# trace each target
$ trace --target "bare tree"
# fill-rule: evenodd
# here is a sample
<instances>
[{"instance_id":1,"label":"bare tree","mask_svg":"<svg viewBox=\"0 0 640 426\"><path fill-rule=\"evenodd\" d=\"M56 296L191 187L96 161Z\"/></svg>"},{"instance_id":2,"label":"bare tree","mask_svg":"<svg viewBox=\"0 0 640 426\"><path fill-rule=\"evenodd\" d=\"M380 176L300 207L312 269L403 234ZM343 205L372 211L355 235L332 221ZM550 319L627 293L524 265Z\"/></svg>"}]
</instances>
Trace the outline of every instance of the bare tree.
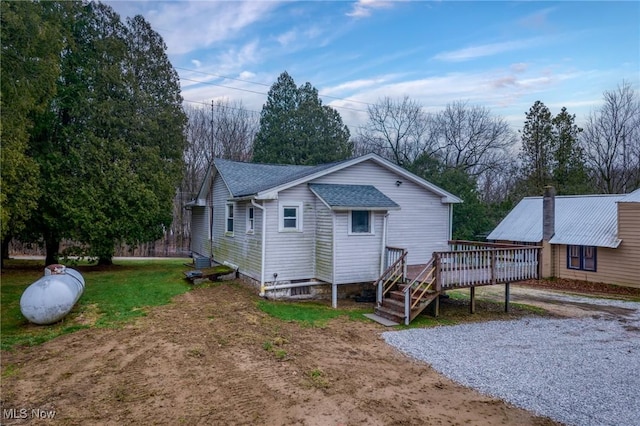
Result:
<instances>
[{"instance_id":1,"label":"bare tree","mask_svg":"<svg viewBox=\"0 0 640 426\"><path fill-rule=\"evenodd\" d=\"M187 135L187 146L184 153L185 167L184 179L174 198L174 218L172 226L167 232L166 240L175 242L176 249L187 249L190 236L190 212L184 209L184 205L196 196L208 168L214 157L243 161L250 160L253 141L257 128L257 117L249 111L239 102L218 101L208 106L195 107L190 105L184 107L188 118Z\"/></svg>"},{"instance_id":2,"label":"bare tree","mask_svg":"<svg viewBox=\"0 0 640 426\"><path fill-rule=\"evenodd\" d=\"M433 154L435 146L434 129L431 117L423 110L421 105L405 96L402 100L394 100L388 97L380 100L375 104L368 107L368 124L360 130L356 139L356 152L374 152L402 166L410 165L422 154Z\"/></svg>"},{"instance_id":3,"label":"bare tree","mask_svg":"<svg viewBox=\"0 0 640 426\"><path fill-rule=\"evenodd\" d=\"M623 81L614 91L604 91L604 105L598 110L590 114L581 137L581 141L586 155L587 163L599 191L606 193L622 193L629 192L640 186L640 98L630 83Z\"/></svg>"},{"instance_id":4,"label":"bare tree","mask_svg":"<svg viewBox=\"0 0 640 426\"><path fill-rule=\"evenodd\" d=\"M491 170L498 170L505 158L508 148L512 147L516 141L515 135L503 118L492 115L490 109L480 106L470 106L468 102L457 101L447 105L445 109L436 115L435 120L438 137L439 153L440 160L448 167L460 168L469 174L477 177Z\"/></svg>"}]
</instances>

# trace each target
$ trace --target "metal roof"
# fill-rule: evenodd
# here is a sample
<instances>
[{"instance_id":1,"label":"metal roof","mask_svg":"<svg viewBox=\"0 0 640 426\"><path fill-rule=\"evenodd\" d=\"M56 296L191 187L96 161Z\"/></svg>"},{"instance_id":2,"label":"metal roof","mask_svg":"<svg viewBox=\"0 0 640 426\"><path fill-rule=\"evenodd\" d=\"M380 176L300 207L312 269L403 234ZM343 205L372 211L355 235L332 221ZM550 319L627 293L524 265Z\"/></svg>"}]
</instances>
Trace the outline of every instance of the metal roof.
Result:
<instances>
[{"instance_id":1,"label":"metal roof","mask_svg":"<svg viewBox=\"0 0 640 426\"><path fill-rule=\"evenodd\" d=\"M347 210L356 209L379 210L396 210L401 207L372 185L323 184L317 184L309 183L309 188L315 194L332 210Z\"/></svg>"},{"instance_id":2,"label":"metal roof","mask_svg":"<svg viewBox=\"0 0 640 426\"><path fill-rule=\"evenodd\" d=\"M588 195L584 196L556 196L555 201L555 233L549 242L553 244L582 245L617 248L621 241L617 238L617 207L616 203L624 199L626 195ZM543 221L543 197L527 197L520 202L486 238L490 240L502 240L524 242L538 242L542 241Z\"/></svg>"},{"instance_id":3,"label":"metal roof","mask_svg":"<svg viewBox=\"0 0 640 426\"><path fill-rule=\"evenodd\" d=\"M640 188L628 194L619 202L625 202L623 203L630 202L640 202Z\"/></svg>"}]
</instances>

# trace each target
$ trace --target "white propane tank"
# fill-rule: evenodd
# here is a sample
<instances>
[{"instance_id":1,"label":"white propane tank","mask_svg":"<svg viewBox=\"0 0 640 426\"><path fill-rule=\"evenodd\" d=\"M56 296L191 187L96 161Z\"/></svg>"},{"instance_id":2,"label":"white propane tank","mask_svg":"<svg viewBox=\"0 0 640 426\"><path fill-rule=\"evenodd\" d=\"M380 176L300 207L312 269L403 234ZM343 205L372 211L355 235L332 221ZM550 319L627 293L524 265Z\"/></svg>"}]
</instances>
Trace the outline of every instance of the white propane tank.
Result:
<instances>
[{"instance_id":1,"label":"white propane tank","mask_svg":"<svg viewBox=\"0 0 640 426\"><path fill-rule=\"evenodd\" d=\"M59 264L53 264L46 267L44 271L45 275L26 288L20 299L20 306L22 314L30 321L36 324L42 325L55 323L69 313L84 291L85 282L81 274L77 271Z\"/></svg>"}]
</instances>

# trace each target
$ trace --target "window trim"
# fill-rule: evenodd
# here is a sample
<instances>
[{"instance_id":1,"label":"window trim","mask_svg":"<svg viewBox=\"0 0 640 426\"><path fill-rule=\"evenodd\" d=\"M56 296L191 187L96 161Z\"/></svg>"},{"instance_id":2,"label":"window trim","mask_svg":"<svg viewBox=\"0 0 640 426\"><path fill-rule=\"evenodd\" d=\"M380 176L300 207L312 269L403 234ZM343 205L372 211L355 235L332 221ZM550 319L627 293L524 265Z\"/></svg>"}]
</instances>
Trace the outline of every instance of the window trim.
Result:
<instances>
[{"instance_id":1,"label":"window trim","mask_svg":"<svg viewBox=\"0 0 640 426\"><path fill-rule=\"evenodd\" d=\"M253 234L255 231L255 210L253 206L247 206L246 213L246 233L249 234Z\"/></svg>"},{"instance_id":2,"label":"window trim","mask_svg":"<svg viewBox=\"0 0 640 426\"><path fill-rule=\"evenodd\" d=\"M356 236L375 235L374 219L373 210L349 210L348 215L348 235L352 235ZM369 230L366 232L353 232L353 212L367 212L369 216Z\"/></svg>"},{"instance_id":3,"label":"window trim","mask_svg":"<svg viewBox=\"0 0 640 426\"><path fill-rule=\"evenodd\" d=\"M567 269L574 270L580 270L590 272L597 272L597 246L569 245L567 245L567 261L566 265ZM593 258L593 268L589 268L586 266L587 260ZM593 249L593 255L587 259L586 255L587 249ZM579 266L572 266L571 261L573 259L579 259ZM572 253L576 249L578 250L578 254Z\"/></svg>"},{"instance_id":4,"label":"window trim","mask_svg":"<svg viewBox=\"0 0 640 426\"><path fill-rule=\"evenodd\" d=\"M303 202L283 202L279 204L279 232L303 232ZM293 208L296 210L296 227L285 227L284 224L285 217L284 212L285 209L290 209Z\"/></svg>"},{"instance_id":5,"label":"window trim","mask_svg":"<svg viewBox=\"0 0 640 426\"><path fill-rule=\"evenodd\" d=\"M234 236L235 222L235 203L231 202L227 202L225 208L225 235L230 236ZM231 224L231 227L228 225Z\"/></svg>"}]
</instances>

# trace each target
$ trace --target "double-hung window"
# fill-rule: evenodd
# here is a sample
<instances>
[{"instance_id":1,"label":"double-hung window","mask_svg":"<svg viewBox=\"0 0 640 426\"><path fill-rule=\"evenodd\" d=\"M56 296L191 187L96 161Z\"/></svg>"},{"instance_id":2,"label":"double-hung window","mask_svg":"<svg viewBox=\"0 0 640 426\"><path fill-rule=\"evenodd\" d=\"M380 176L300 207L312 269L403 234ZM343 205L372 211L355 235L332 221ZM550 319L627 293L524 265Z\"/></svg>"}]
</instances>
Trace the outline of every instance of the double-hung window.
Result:
<instances>
[{"instance_id":1,"label":"double-hung window","mask_svg":"<svg viewBox=\"0 0 640 426\"><path fill-rule=\"evenodd\" d=\"M363 210L354 210L350 212L349 223L349 234L373 234L372 218L371 211Z\"/></svg>"},{"instance_id":2,"label":"double-hung window","mask_svg":"<svg viewBox=\"0 0 640 426\"><path fill-rule=\"evenodd\" d=\"M225 231L228 235L229 234L233 235L234 229L234 204L232 203L227 203L226 206L226 212Z\"/></svg>"},{"instance_id":3,"label":"double-hung window","mask_svg":"<svg viewBox=\"0 0 640 426\"><path fill-rule=\"evenodd\" d=\"M284 203L280 204L279 230L282 232L298 232L302 231L302 203L297 203Z\"/></svg>"},{"instance_id":4,"label":"double-hung window","mask_svg":"<svg viewBox=\"0 0 640 426\"><path fill-rule=\"evenodd\" d=\"M597 251L595 246L589 246L569 245L567 248L567 268L572 269L590 271L596 271L597 261Z\"/></svg>"},{"instance_id":5,"label":"double-hung window","mask_svg":"<svg viewBox=\"0 0 640 426\"><path fill-rule=\"evenodd\" d=\"M246 232L249 233L253 233L254 231L254 207L248 207L247 209Z\"/></svg>"}]
</instances>

